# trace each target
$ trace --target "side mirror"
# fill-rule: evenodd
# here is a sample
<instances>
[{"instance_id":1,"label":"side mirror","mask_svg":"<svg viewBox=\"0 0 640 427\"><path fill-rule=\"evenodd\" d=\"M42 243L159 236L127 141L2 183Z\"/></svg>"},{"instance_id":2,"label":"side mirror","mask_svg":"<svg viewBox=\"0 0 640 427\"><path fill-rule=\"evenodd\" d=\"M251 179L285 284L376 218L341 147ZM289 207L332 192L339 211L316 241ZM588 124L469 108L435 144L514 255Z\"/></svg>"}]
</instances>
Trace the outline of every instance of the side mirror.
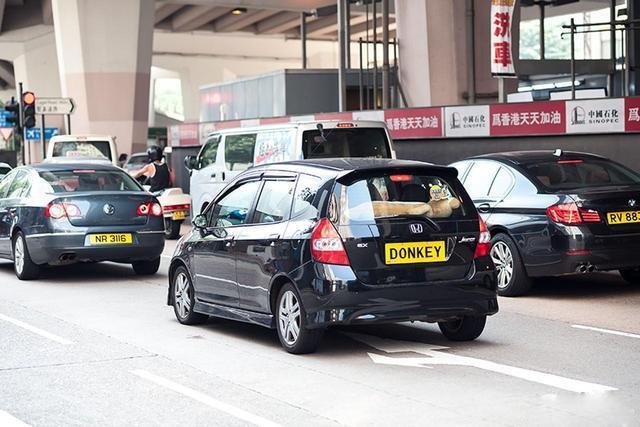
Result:
<instances>
[{"instance_id":1,"label":"side mirror","mask_svg":"<svg viewBox=\"0 0 640 427\"><path fill-rule=\"evenodd\" d=\"M191 171L192 170L196 168L196 160L197 160L195 156L189 155L184 158L184 164L187 170Z\"/></svg>"},{"instance_id":2,"label":"side mirror","mask_svg":"<svg viewBox=\"0 0 640 427\"><path fill-rule=\"evenodd\" d=\"M200 214L196 215L192 222L193 225L198 229L205 229L207 226L207 220L205 216L206 215Z\"/></svg>"}]
</instances>

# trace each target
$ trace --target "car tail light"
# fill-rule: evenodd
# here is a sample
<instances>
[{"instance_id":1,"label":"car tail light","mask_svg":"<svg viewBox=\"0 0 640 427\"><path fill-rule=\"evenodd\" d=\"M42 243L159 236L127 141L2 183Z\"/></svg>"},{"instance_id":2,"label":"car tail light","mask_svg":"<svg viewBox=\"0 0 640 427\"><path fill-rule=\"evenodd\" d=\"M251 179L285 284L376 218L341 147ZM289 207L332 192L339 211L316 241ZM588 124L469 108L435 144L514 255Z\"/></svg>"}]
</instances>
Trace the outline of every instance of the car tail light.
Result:
<instances>
[{"instance_id":1,"label":"car tail light","mask_svg":"<svg viewBox=\"0 0 640 427\"><path fill-rule=\"evenodd\" d=\"M547 208L547 215L552 221L568 225L572 225L586 223L591 223L600 222L601 220L599 213L594 210L579 208L576 203L570 203L564 204L553 205Z\"/></svg>"},{"instance_id":2,"label":"car tail light","mask_svg":"<svg viewBox=\"0 0 640 427\"><path fill-rule=\"evenodd\" d=\"M332 223L327 218L323 218L318 223L312 233L310 242L312 257L316 261L328 264L346 265L350 264L348 257L344 248L342 240Z\"/></svg>"},{"instance_id":3,"label":"car tail light","mask_svg":"<svg viewBox=\"0 0 640 427\"><path fill-rule=\"evenodd\" d=\"M479 220L479 224L480 232L477 245L475 250L474 257L475 258L483 257L489 255L491 247L491 236L486 224L482 218L478 216Z\"/></svg>"},{"instance_id":4,"label":"car tail light","mask_svg":"<svg viewBox=\"0 0 640 427\"><path fill-rule=\"evenodd\" d=\"M82 215L81 210L75 204L67 203L50 203L45 209L45 216L51 218L55 219L59 219L65 217L71 218L76 217L81 217Z\"/></svg>"},{"instance_id":5,"label":"car tail light","mask_svg":"<svg viewBox=\"0 0 640 427\"><path fill-rule=\"evenodd\" d=\"M412 175L404 174L393 174L395 175L390 175L390 177L391 181L396 182L403 182L412 181L413 177Z\"/></svg>"},{"instance_id":6,"label":"car tail light","mask_svg":"<svg viewBox=\"0 0 640 427\"><path fill-rule=\"evenodd\" d=\"M164 206L163 209L166 212L179 211L186 210L190 210L190 204L184 204L182 205L174 205Z\"/></svg>"},{"instance_id":7,"label":"car tail light","mask_svg":"<svg viewBox=\"0 0 640 427\"><path fill-rule=\"evenodd\" d=\"M159 203L155 202L145 203L139 205L137 209L137 216L145 216L149 215L158 217L163 215L162 208Z\"/></svg>"}]
</instances>

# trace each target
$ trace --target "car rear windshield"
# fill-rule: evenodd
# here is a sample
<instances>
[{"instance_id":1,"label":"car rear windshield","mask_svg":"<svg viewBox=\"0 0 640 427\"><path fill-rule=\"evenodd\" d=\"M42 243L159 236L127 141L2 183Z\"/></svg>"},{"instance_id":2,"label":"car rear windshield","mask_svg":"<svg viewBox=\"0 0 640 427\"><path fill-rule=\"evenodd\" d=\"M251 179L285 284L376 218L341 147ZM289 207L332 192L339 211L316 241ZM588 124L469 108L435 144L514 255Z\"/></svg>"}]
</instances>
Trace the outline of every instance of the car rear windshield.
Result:
<instances>
[{"instance_id":1,"label":"car rear windshield","mask_svg":"<svg viewBox=\"0 0 640 427\"><path fill-rule=\"evenodd\" d=\"M466 217L470 210L464 206L462 200L451 185L449 181L439 176L427 175L397 174L389 174L370 177L356 181L348 185L342 186L339 197L340 224L366 223L371 224L379 220L412 219L424 217L437 221L451 219L457 219Z\"/></svg>"},{"instance_id":2,"label":"car rear windshield","mask_svg":"<svg viewBox=\"0 0 640 427\"><path fill-rule=\"evenodd\" d=\"M106 170L63 170L59 171L40 171L39 175L46 183L50 188L45 191L49 193L93 192L130 191L142 191L142 189L131 176L123 172Z\"/></svg>"},{"instance_id":3,"label":"car rear windshield","mask_svg":"<svg viewBox=\"0 0 640 427\"><path fill-rule=\"evenodd\" d=\"M603 186L640 184L640 175L621 165L607 160L593 159L563 159L552 161L539 162L523 165L527 172L540 184L545 188L552 190L569 189Z\"/></svg>"},{"instance_id":4,"label":"car rear windshield","mask_svg":"<svg viewBox=\"0 0 640 427\"><path fill-rule=\"evenodd\" d=\"M358 157L387 158L391 157L389 145L386 132L383 128L336 128L334 129L325 129L322 136L319 130L307 131L303 132L303 155L304 159L323 158Z\"/></svg>"},{"instance_id":5,"label":"car rear windshield","mask_svg":"<svg viewBox=\"0 0 640 427\"><path fill-rule=\"evenodd\" d=\"M55 157L75 157L102 158L112 160L109 141L58 141L54 144L52 156Z\"/></svg>"}]
</instances>

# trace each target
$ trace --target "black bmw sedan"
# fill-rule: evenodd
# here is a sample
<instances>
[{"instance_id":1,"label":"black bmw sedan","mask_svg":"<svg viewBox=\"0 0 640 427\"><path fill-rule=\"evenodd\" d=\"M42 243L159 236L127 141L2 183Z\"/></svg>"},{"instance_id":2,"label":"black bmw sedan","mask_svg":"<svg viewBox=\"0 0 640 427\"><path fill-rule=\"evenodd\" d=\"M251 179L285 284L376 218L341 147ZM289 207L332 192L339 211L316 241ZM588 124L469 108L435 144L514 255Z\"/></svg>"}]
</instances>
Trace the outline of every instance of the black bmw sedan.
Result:
<instances>
[{"instance_id":1,"label":"black bmw sedan","mask_svg":"<svg viewBox=\"0 0 640 427\"><path fill-rule=\"evenodd\" d=\"M180 240L170 266L168 304L173 306L178 321L186 325L202 322L210 315L254 323L277 330L281 345L291 353L314 352L326 326L343 325L411 321L438 322L443 334L453 340L473 340L484 330L486 316L498 312L494 266L489 257L489 236L470 199L456 177L456 169L416 162L366 159L331 159L292 162L255 167L241 174L194 220L194 229Z\"/></svg>"},{"instance_id":2,"label":"black bmw sedan","mask_svg":"<svg viewBox=\"0 0 640 427\"><path fill-rule=\"evenodd\" d=\"M161 253L164 247L164 226L162 209L155 198L144 190L134 179L117 167L106 165L74 163L53 163L20 167L13 170L0 181L0 256L13 259L16 276L24 280L38 278L42 266L67 264L77 262L113 261L131 264L137 274L153 274L158 270Z\"/></svg>"},{"instance_id":3,"label":"black bmw sedan","mask_svg":"<svg viewBox=\"0 0 640 427\"><path fill-rule=\"evenodd\" d=\"M452 164L459 172L460 178L487 224L492 236L491 254L498 272L498 293L505 296L519 296L528 291L535 277L614 270L619 270L623 278L632 283L640 283L640 175L617 163L597 155L557 150L512 152L479 156Z\"/></svg>"}]
</instances>

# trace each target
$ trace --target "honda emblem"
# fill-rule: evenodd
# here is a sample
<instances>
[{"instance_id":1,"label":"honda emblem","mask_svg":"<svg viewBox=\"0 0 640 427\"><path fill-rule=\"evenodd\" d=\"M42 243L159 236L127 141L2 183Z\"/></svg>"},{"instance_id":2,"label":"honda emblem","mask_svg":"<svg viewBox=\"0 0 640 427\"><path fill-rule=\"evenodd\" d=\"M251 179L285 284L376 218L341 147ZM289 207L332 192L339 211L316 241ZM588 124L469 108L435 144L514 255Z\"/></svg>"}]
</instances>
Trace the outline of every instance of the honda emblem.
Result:
<instances>
[{"instance_id":1,"label":"honda emblem","mask_svg":"<svg viewBox=\"0 0 640 427\"><path fill-rule=\"evenodd\" d=\"M414 224L410 224L410 231L415 234L419 234L423 232L423 227L421 224L417 223L412 223Z\"/></svg>"}]
</instances>

